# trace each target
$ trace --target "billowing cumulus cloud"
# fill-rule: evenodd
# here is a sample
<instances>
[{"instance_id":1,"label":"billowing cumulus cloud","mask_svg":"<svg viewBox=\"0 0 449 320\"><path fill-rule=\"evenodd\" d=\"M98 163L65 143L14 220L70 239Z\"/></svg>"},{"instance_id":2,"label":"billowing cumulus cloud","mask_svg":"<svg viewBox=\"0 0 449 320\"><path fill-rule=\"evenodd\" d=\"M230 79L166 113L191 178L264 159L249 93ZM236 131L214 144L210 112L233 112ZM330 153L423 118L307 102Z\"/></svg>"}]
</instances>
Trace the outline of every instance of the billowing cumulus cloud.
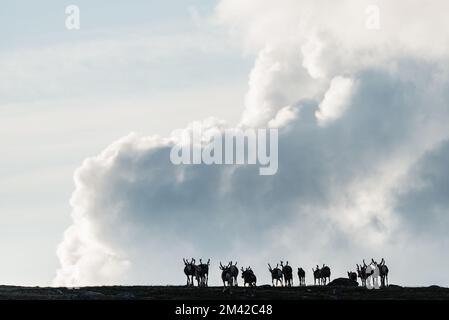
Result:
<instances>
[{"instance_id":1,"label":"billowing cumulus cloud","mask_svg":"<svg viewBox=\"0 0 449 320\"><path fill-rule=\"evenodd\" d=\"M329 122L337 119L343 114L347 107L352 93L352 89L354 84L352 79L339 76L331 80L329 89L326 93L320 105L319 104L319 109L315 114L320 124L325 125Z\"/></svg>"},{"instance_id":2,"label":"billowing cumulus cloud","mask_svg":"<svg viewBox=\"0 0 449 320\"><path fill-rule=\"evenodd\" d=\"M229 0L220 2L215 16L246 49L258 55L249 77L249 86L239 127L279 127L279 169L275 176L260 176L256 165L173 165L170 161L170 148L181 141L182 132L176 131L169 137L142 137L132 134L112 144L96 157L86 159L75 175L75 190L71 199L73 223L65 233L57 253L62 264L54 283L61 285L128 283L183 283L182 257L212 257L212 283L219 284L218 261L238 260L240 264L252 265L262 282L269 280L265 262L285 259L308 270L317 263L331 264L334 275L344 274L363 258L384 256L390 266L392 282L407 284L449 283L449 277L438 271L449 266L449 259L444 256L448 241L447 192L449 173L447 168L449 132L446 125L449 119L448 23L443 13L449 10L445 1L435 1L423 8L421 1L378 1L380 30L365 28L367 1L334 1L240 1ZM200 121L204 137L213 132L223 132L229 125L215 119ZM183 132L192 131L196 126L188 125Z\"/></svg>"}]
</instances>

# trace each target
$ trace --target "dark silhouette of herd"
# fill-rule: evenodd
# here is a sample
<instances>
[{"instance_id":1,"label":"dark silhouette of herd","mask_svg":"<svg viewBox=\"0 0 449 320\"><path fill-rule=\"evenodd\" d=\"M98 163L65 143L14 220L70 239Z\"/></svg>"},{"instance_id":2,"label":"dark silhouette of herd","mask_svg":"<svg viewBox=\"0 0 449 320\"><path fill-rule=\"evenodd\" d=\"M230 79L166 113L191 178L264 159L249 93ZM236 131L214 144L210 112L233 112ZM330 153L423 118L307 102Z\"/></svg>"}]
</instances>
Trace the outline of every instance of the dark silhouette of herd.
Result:
<instances>
[{"instance_id":1,"label":"dark silhouette of herd","mask_svg":"<svg viewBox=\"0 0 449 320\"><path fill-rule=\"evenodd\" d=\"M323 264L322 268L319 268L318 264L315 269L315 271L312 267L312 270L314 278L314 284L315 286L318 282L318 285L326 285L327 281L331 282L330 281L331 272L330 267L329 267L324 264Z\"/></svg>"},{"instance_id":2,"label":"dark silhouette of herd","mask_svg":"<svg viewBox=\"0 0 449 320\"><path fill-rule=\"evenodd\" d=\"M348 279L356 282L359 277L362 285L367 288L367 280L371 276L380 276L380 287L384 287L388 286L388 276L389 270L383 258L379 264L373 258L368 266L363 259L363 264L357 264L356 272L352 271L347 272ZM187 278L187 286L194 286L195 279L198 287L207 287L210 262L209 258L206 264L199 258L199 264L196 264L196 260L192 257L190 261L184 258L184 273ZM293 286L293 270L288 261L285 262L281 261L273 269L268 262L268 270L271 274L272 284L273 287L282 286L289 287ZM224 290L238 285L238 278L239 270L236 262L229 261L228 264L223 265L221 261L219 264ZM323 263L321 269L318 265L311 270L314 278L314 285L325 285L331 282L331 268ZM243 287L248 286L255 289L257 282L257 278L253 270L249 266L245 268L241 267L241 277L243 280ZM307 273L300 266L297 270L299 282L299 286L306 286L305 278Z\"/></svg>"},{"instance_id":3,"label":"dark silhouette of herd","mask_svg":"<svg viewBox=\"0 0 449 320\"><path fill-rule=\"evenodd\" d=\"M389 271L388 267L385 263L385 261L382 257L381 263L377 263L373 258L368 266L363 259L363 264L357 264L357 271L356 278L359 277L363 286L367 286L367 278L376 272L376 268L378 269L378 273L380 277L382 287L388 286L388 275ZM355 274L353 271L351 274Z\"/></svg>"},{"instance_id":4,"label":"dark silhouette of herd","mask_svg":"<svg viewBox=\"0 0 449 320\"><path fill-rule=\"evenodd\" d=\"M194 286L194 278L196 279L198 287L208 287L208 278L210 262L210 258L206 263L202 263L202 259L198 260L201 262L197 265L195 264L195 260L193 257L190 262L184 258L183 260L185 265L184 272L187 278L187 286Z\"/></svg>"}]
</instances>

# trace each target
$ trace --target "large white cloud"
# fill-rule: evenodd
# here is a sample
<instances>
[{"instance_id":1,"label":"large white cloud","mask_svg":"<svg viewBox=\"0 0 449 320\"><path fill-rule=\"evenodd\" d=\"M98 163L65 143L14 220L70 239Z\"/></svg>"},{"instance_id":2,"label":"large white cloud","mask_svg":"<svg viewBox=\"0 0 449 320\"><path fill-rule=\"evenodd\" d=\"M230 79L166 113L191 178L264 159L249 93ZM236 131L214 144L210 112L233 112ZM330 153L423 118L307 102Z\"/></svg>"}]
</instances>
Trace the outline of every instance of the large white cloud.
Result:
<instances>
[{"instance_id":1,"label":"large white cloud","mask_svg":"<svg viewBox=\"0 0 449 320\"><path fill-rule=\"evenodd\" d=\"M443 164L447 154L449 107L449 88L447 40L448 25L443 14L449 7L444 1L436 1L422 9L421 1L379 1L381 30L365 29L365 1L263 1L228 1L221 2L217 9L217 17L250 50L258 53L250 80L240 127L280 127L279 148L279 172L273 176L259 176L257 166L239 166L173 165L169 160L170 147L179 140L178 132L167 138L130 135L114 143L98 156L87 159L75 174L76 188L71 201L73 224L66 232L58 250L61 265L55 283L62 285L125 283L183 283L182 256L212 257L213 264L212 282L218 283L217 261L236 259L245 265L252 264L262 282L267 280L266 262L283 258L308 269L317 263L330 263L336 275L342 274L362 258L385 256L391 267L393 282L412 284L437 282L449 285L449 277L437 271L449 267L449 259L442 257L448 238L445 233L447 203L443 193L449 173ZM223 130L227 125L213 118L202 122L204 130ZM429 272L415 275L422 268Z\"/></svg>"}]
</instances>

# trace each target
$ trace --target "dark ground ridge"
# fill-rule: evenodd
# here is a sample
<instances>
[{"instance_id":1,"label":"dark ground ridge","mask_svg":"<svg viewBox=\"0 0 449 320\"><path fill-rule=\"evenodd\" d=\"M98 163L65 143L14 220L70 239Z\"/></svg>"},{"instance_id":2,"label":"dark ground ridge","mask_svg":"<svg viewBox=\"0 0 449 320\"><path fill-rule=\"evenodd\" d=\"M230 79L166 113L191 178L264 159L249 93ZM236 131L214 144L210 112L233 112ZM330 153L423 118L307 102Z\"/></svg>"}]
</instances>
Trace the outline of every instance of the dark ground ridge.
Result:
<instances>
[{"instance_id":1,"label":"dark ground ridge","mask_svg":"<svg viewBox=\"0 0 449 320\"><path fill-rule=\"evenodd\" d=\"M234 287L229 291L223 292L223 287L211 287L203 288L179 286L106 286L71 288L0 286L0 300L449 300L449 289L437 286L421 287L402 287L394 285L377 290L371 290L361 287L329 286L283 287L272 287L267 284L253 289L241 287Z\"/></svg>"}]
</instances>

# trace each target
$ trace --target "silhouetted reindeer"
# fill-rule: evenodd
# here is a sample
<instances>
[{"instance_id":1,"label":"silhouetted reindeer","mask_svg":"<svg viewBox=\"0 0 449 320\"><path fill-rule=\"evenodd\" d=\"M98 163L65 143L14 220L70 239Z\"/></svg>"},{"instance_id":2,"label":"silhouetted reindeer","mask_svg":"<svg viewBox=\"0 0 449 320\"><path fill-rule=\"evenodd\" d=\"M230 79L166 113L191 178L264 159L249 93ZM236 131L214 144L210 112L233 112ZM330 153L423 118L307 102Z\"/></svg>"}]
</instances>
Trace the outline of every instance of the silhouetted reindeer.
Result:
<instances>
[{"instance_id":1,"label":"silhouetted reindeer","mask_svg":"<svg viewBox=\"0 0 449 320\"><path fill-rule=\"evenodd\" d=\"M233 284L234 286L238 286L238 281L237 283L238 275L239 271L237 267L237 263L236 261L234 265L232 262L232 261L229 262L230 270L231 274L233 278Z\"/></svg>"},{"instance_id":2,"label":"silhouetted reindeer","mask_svg":"<svg viewBox=\"0 0 449 320\"><path fill-rule=\"evenodd\" d=\"M283 265L283 261L280 261L282 270L282 273L284 278L284 282L285 286L291 287L293 284L293 277L292 273L293 273L291 266L288 265L288 261L287 261L285 266Z\"/></svg>"},{"instance_id":3,"label":"silhouetted reindeer","mask_svg":"<svg viewBox=\"0 0 449 320\"><path fill-rule=\"evenodd\" d=\"M193 286L193 279L196 274L196 267L194 263L195 263L195 259L193 257L190 262L184 258L183 259L185 265L184 270L184 272L187 278L187 286Z\"/></svg>"},{"instance_id":4,"label":"silhouetted reindeer","mask_svg":"<svg viewBox=\"0 0 449 320\"><path fill-rule=\"evenodd\" d=\"M366 264L364 259L362 260L363 262L363 266L365 271L366 277L367 278L373 274L373 269L372 271L369 267L368 269L369 265Z\"/></svg>"},{"instance_id":5,"label":"silhouetted reindeer","mask_svg":"<svg viewBox=\"0 0 449 320\"><path fill-rule=\"evenodd\" d=\"M377 262L372 259L371 263L366 267L367 281L367 283L370 287L371 289L371 286L377 289L380 287L378 282L380 275L380 271Z\"/></svg>"},{"instance_id":6,"label":"silhouetted reindeer","mask_svg":"<svg viewBox=\"0 0 449 320\"><path fill-rule=\"evenodd\" d=\"M208 285L208 276L210 263L210 259L208 259L207 263L203 263L202 260L203 259L199 259L200 263L197 267L196 270L196 277L198 282L198 286L207 287Z\"/></svg>"},{"instance_id":7,"label":"silhouetted reindeer","mask_svg":"<svg viewBox=\"0 0 449 320\"><path fill-rule=\"evenodd\" d=\"M241 277L243 278L244 282L244 288L248 283L249 287L255 287L256 285L257 279L251 267L247 267L244 271L243 267L241 267Z\"/></svg>"},{"instance_id":8,"label":"silhouetted reindeer","mask_svg":"<svg viewBox=\"0 0 449 320\"><path fill-rule=\"evenodd\" d=\"M327 281L331 282L330 281L331 272L330 267L329 267L324 264L323 265L322 269L321 267L320 277L321 275L322 284L325 285L326 285Z\"/></svg>"},{"instance_id":9,"label":"silhouetted reindeer","mask_svg":"<svg viewBox=\"0 0 449 320\"><path fill-rule=\"evenodd\" d=\"M304 269L300 268L298 268L299 285L299 286L303 286L307 285L305 283L305 273Z\"/></svg>"},{"instance_id":10,"label":"silhouetted reindeer","mask_svg":"<svg viewBox=\"0 0 449 320\"><path fill-rule=\"evenodd\" d=\"M357 274L361 281L362 286L366 287L366 281L367 277L366 272L366 265L361 265L357 264Z\"/></svg>"},{"instance_id":11,"label":"silhouetted reindeer","mask_svg":"<svg viewBox=\"0 0 449 320\"><path fill-rule=\"evenodd\" d=\"M223 291L225 291L227 287L232 287L233 285L233 277L231 273L230 268L231 264L230 263L226 266L223 266L221 262L220 263L220 270L222 270L221 279L222 277L223 284L224 286Z\"/></svg>"},{"instance_id":12,"label":"silhouetted reindeer","mask_svg":"<svg viewBox=\"0 0 449 320\"><path fill-rule=\"evenodd\" d=\"M372 259L373 262L377 265L379 269L379 273L381 280L381 286L384 287L388 286L388 276L389 270L385 262L384 258L383 257L379 265Z\"/></svg>"},{"instance_id":13,"label":"silhouetted reindeer","mask_svg":"<svg viewBox=\"0 0 449 320\"><path fill-rule=\"evenodd\" d=\"M317 264L315 271L312 267L312 271L314 276L314 285L316 285L318 281L318 285L321 285L321 271L318 265Z\"/></svg>"},{"instance_id":14,"label":"silhouetted reindeer","mask_svg":"<svg viewBox=\"0 0 449 320\"><path fill-rule=\"evenodd\" d=\"M357 281L357 274L356 272L352 272L348 271L348 273L347 271L348 277L350 280Z\"/></svg>"},{"instance_id":15,"label":"silhouetted reindeer","mask_svg":"<svg viewBox=\"0 0 449 320\"><path fill-rule=\"evenodd\" d=\"M366 264L364 258L363 260L363 265L360 265L360 267L357 263L357 271L358 275L360 278L363 286L367 287L367 279L372 275L373 275L375 270L371 264L369 265Z\"/></svg>"},{"instance_id":16,"label":"silhouetted reindeer","mask_svg":"<svg viewBox=\"0 0 449 320\"><path fill-rule=\"evenodd\" d=\"M270 273L271 273L272 281L272 285L275 286L274 281L275 279L276 281L276 287L279 281L280 282L282 287L283 285L282 279L283 275L282 272L279 268L279 264L277 264L276 268L273 269L270 264L268 264L268 268Z\"/></svg>"}]
</instances>

